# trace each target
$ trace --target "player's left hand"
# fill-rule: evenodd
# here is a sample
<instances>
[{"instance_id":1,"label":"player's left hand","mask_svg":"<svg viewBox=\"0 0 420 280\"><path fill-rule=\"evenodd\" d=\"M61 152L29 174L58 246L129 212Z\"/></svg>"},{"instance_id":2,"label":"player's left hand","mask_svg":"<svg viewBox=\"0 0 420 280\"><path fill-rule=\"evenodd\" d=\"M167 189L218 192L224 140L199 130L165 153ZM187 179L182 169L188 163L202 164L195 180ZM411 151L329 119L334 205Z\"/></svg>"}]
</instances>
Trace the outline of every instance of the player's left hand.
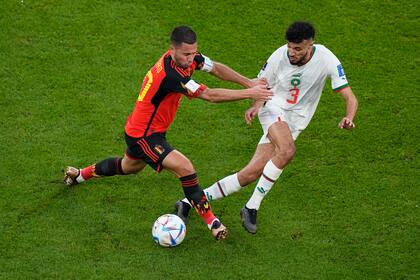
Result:
<instances>
[{"instance_id":1,"label":"player's left hand","mask_svg":"<svg viewBox=\"0 0 420 280\"><path fill-rule=\"evenodd\" d=\"M246 110L245 114L244 118L245 116L245 122L249 125L251 124L254 117L258 114L259 108L257 108L253 106L251 107L247 110Z\"/></svg>"},{"instance_id":2,"label":"player's left hand","mask_svg":"<svg viewBox=\"0 0 420 280\"><path fill-rule=\"evenodd\" d=\"M244 115L245 121L248 125L251 125L253 119L257 116L259 111L262 106L263 103L261 102L255 102L250 108L246 110Z\"/></svg>"},{"instance_id":3,"label":"player's left hand","mask_svg":"<svg viewBox=\"0 0 420 280\"><path fill-rule=\"evenodd\" d=\"M346 117L344 117L340 122L338 126L339 128L344 129L351 129L355 127L355 125L351 119Z\"/></svg>"}]
</instances>

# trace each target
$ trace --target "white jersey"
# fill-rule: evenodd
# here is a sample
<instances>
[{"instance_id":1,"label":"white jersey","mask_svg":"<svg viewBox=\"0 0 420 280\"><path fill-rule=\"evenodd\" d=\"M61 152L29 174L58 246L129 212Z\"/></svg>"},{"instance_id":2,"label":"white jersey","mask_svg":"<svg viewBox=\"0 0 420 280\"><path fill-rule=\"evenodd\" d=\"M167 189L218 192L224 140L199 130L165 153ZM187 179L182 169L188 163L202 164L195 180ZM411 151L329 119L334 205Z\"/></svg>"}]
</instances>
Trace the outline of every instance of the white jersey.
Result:
<instances>
[{"instance_id":1,"label":"white jersey","mask_svg":"<svg viewBox=\"0 0 420 280\"><path fill-rule=\"evenodd\" d=\"M258 76L266 78L270 87L273 91L274 95L272 99L266 103L263 109L274 111L279 109L286 112L293 111L293 115L301 117L297 118L296 129L300 131L306 128L315 112L323 89L327 78L331 78L331 86L333 90L337 91L349 85L345 75L342 65L335 55L323 45L314 44L311 59L304 65L300 66L292 65L288 59L287 45L282 46L273 53L263 67Z\"/></svg>"}]
</instances>

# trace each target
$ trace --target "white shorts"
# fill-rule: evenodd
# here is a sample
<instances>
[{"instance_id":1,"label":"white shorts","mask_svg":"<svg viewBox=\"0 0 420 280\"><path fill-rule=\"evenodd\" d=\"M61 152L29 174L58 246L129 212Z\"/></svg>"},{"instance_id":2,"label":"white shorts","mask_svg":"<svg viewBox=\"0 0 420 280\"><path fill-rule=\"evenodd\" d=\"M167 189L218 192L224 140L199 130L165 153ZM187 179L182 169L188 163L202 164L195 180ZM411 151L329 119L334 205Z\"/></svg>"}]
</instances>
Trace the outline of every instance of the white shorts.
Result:
<instances>
[{"instance_id":1,"label":"white shorts","mask_svg":"<svg viewBox=\"0 0 420 280\"><path fill-rule=\"evenodd\" d=\"M258 144L270 143L268 136L268 130L270 126L274 123L279 122L286 122L288 125L292 135L293 139L296 140L298 136L306 127L305 122L306 118L290 110L285 110L277 106L263 106L260 110L258 117L264 133L260 140Z\"/></svg>"}]
</instances>

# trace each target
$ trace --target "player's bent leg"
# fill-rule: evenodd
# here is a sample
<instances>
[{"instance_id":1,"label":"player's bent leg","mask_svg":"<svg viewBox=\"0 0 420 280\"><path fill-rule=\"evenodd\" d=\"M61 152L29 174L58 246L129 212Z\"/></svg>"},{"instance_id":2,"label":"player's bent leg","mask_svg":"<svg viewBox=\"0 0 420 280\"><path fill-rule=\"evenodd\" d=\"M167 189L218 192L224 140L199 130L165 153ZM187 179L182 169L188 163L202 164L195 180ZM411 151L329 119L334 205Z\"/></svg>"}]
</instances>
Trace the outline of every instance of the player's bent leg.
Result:
<instances>
[{"instance_id":1,"label":"player's bent leg","mask_svg":"<svg viewBox=\"0 0 420 280\"><path fill-rule=\"evenodd\" d=\"M256 149L255 153L249 163L242 169L238 173L238 179L242 187L246 186L251 183L258 179L261 175L264 167L268 161L272 158L275 152L275 146L269 142L265 144L259 144Z\"/></svg>"},{"instance_id":2,"label":"player's bent leg","mask_svg":"<svg viewBox=\"0 0 420 280\"><path fill-rule=\"evenodd\" d=\"M254 155L248 164L240 171L238 173L232 174L216 182L204 190L206 196L209 201L221 199L240 190L260 177L263 169L268 160L274 155L274 146L270 143L266 144L259 144L256 149ZM186 198L179 200L175 203L176 214L181 217L184 221L188 221L188 214L191 206Z\"/></svg>"},{"instance_id":3,"label":"player's bent leg","mask_svg":"<svg viewBox=\"0 0 420 280\"><path fill-rule=\"evenodd\" d=\"M187 158L181 153L175 150L170 153L167 156L163 161L162 164L165 169L167 169L176 175L178 178L195 173L193 166L189 159ZM188 197L185 202L180 200L175 203L176 214L187 224L189 220L189 212L192 207L190 203Z\"/></svg>"},{"instance_id":4,"label":"player's bent leg","mask_svg":"<svg viewBox=\"0 0 420 280\"><path fill-rule=\"evenodd\" d=\"M177 175L181 182L185 196L189 201L192 206L207 225L216 239L219 240L225 239L227 235L227 229L213 214L210 204L199 185L197 176L190 160L181 153L173 149L165 158L162 163L163 167Z\"/></svg>"},{"instance_id":5,"label":"player's bent leg","mask_svg":"<svg viewBox=\"0 0 420 280\"><path fill-rule=\"evenodd\" d=\"M209 187L204 190L206 196L209 201L220 199L240 190L241 186L238 180L237 173L228 176L216 182ZM176 202L175 207L177 211L181 216L185 217L188 215L188 211L191 206L189 203L188 199L185 198Z\"/></svg>"},{"instance_id":6,"label":"player's bent leg","mask_svg":"<svg viewBox=\"0 0 420 280\"><path fill-rule=\"evenodd\" d=\"M134 174L139 172L143 170L147 164L147 163L140 159L133 159L129 157L126 155L124 155L124 157L122 160L121 164L122 172L125 174Z\"/></svg>"},{"instance_id":7,"label":"player's bent leg","mask_svg":"<svg viewBox=\"0 0 420 280\"><path fill-rule=\"evenodd\" d=\"M207 225L211 231L213 236L218 240L226 239L227 234L227 230L226 228L213 213L210 204L201 188L199 187L197 175L195 173L190 175L186 176L180 178L183 189L186 197L189 201L192 206Z\"/></svg>"},{"instance_id":8,"label":"player's bent leg","mask_svg":"<svg viewBox=\"0 0 420 280\"><path fill-rule=\"evenodd\" d=\"M273 163L270 159L264 167L262 174L256 186L252 195L244 207L242 208L240 213L242 221L242 224L247 231L253 234L255 234L257 230L257 211L258 211L262 201L271 189L276 180L278 179L281 174L283 170L278 168Z\"/></svg>"},{"instance_id":9,"label":"player's bent leg","mask_svg":"<svg viewBox=\"0 0 420 280\"><path fill-rule=\"evenodd\" d=\"M241 170L237 173L228 176L216 182L209 187L204 190L205 195L210 201L220 199L241 190L241 188L246 186L254 181L259 178L266 163L273 155L274 150L274 146L270 143L266 144L262 144L258 145L254 155L248 164Z\"/></svg>"},{"instance_id":10,"label":"player's bent leg","mask_svg":"<svg viewBox=\"0 0 420 280\"><path fill-rule=\"evenodd\" d=\"M240 212L243 226L250 233L255 234L257 230L257 212L264 198L268 193L277 179L278 179L282 172L284 167L290 162L294 155L295 149L294 141L289 128L285 122L276 122L270 126L268 136L275 149L271 159L267 161L263 168L262 173L251 197L244 207Z\"/></svg>"},{"instance_id":11,"label":"player's bent leg","mask_svg":"<svg viewBox=\"0 0 420 280\"><path fill-rule=\"evenodd\" d=\"M136 159L136 160L128 158L126 155L124 158L116 157L112 157L101 161L97 163L84 168L80 169L73 167L67 167L64 173L64 183L69 186L77 184L93 178L108 176L121 175L125 175L139 172L145 167L146 163L141 160Z\"/></svg>"},{"instance_id":12,"label":"player's bent leg","mask_svg":"<svg viewBox=\"0 0 420 280\"><path fill-rule=\"evenodd\" d=\"M286 122L276 122L269 127L268 133L268 137L275 147L275 151L274 155L271 159L276 166L282 169L292 160L295 154L296 149L294 141L289 127Z\"/></svg>"}]
</instances>

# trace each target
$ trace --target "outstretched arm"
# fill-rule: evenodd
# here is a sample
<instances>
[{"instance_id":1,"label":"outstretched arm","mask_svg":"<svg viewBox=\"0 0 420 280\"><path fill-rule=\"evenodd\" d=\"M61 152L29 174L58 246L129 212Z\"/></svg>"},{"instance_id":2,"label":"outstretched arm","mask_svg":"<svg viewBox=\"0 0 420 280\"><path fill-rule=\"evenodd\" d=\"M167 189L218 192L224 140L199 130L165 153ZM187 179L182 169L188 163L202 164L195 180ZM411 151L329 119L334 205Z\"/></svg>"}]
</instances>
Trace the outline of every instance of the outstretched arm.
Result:
<instances>
[{"instance_id":1,"label":"outstretched arm","mask_svg":"<svg viewBox=\"0 0 420 280\"><path fill-rule=\"evenodd\" d=\"M351 129L355 127L355 125L353 121L357 111L358 106L358 102L350 87L345 88L339 92L343 97L345 102L346 112L345 116L340 122L338 126L342 129Z\"/></svg>"},{"instance_id":2,"label":"outstretched arm","mask_svg":"<svg viewBox=\"0 0 420 280\"><path fill-rule=\"evenodd\" d=\"M258 101L258 100L265 101L270 100L273 94L272 91L267 89L265 85L258 85L247 89L235 90L219 88L211 89L212 88L207 88L201 93L196 97L211 102L223 102L239 100L246 99L252 99Z\"/></svg>"},{"instance_id":3,"label":"outstretched arm","mask_svg":"<svg viewBox=\"0 0 420 280\"><path fill-rule=\"evenodd\" d=\"M246 77L243 76L229 67L220 63L216 62L214 62L212 70L209 72L213 75L222 80L233 82L243 86L246 88L250 88L256 85L256 80L251 80Z\"/></svg>"}]
</instances>

